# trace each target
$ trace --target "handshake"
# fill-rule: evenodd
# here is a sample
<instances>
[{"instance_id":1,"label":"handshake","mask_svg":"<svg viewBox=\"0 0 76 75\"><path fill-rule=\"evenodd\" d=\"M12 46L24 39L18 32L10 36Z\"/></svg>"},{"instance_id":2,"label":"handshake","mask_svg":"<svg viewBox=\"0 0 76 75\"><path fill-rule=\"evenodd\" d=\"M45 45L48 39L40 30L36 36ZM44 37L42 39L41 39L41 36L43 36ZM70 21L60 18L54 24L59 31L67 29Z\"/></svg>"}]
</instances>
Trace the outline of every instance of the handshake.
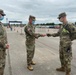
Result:
<instances>
[{"instance_id":1,"label":"handshake","mask_svg":"<svg viewBox=\"0 0 76 75\"><path fill-rule=\"evenodd\" d=\"M43 35L42 33L42 37L46 37L44 36L50 37L55 35L48 33Z\"/></svg>"},{"instance_id":2,"label":"handshake","mask_svg":"<svg viewBox=\"0 0 76 75\"><path fill-rule=\"evenodd\" d=\"M36 38L48 36L49 37L54 35L48 33L46 34L38 34L38 36Z\"/></svg>"},{"instance_id":3,"label":"handshake","mask_svg":"<svg viewBox=\"0 0 76 75\"><path fill-rule=\"evenodd\" d=\"M48 33L46 34L42 34L39 36L43 37L48 36L49 37L54 35Z\"/></svg>"},{"instance_id":4,"label":"handshake","mask_svg":"<svg viewBox=\"0 0 76 75\"><path fill-rule=\"evenodd\" d=\"M53 36L53 34L46 33L48 34L45 34L49 37Z\"/></svg>"}]
</instances>

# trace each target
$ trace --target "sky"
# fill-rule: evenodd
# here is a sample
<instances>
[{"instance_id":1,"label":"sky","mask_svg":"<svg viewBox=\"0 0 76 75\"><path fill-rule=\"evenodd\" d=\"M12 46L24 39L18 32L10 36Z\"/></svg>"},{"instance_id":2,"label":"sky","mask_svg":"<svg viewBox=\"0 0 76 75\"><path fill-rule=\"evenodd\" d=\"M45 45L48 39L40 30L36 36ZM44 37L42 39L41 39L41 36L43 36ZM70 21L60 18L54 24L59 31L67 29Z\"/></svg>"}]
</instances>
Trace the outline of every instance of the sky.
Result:
<instances>
[{"instance_id":1,"label":"sky","mask_svg":"<svg viewBox=\"0 0 76 75\"><path fill-rule=\"evenodd\" d=\"M6 15L4 20L3 21L3 22L7 22L11 20L12 21L22 21L24 23L28 23L29 14L30 15L32 15L36 17L36 23L45 23L50 22L48 23L52 22L56 23L60 23L58 19L57 18L60 13L65 12L66 12L68 20L68 21L73 22L75 22L76 20L76 1L74 0L1 0L0 3L0 9L3 9ZM8 18L8 21L6 21L6 18Z\"/></svg>"}]
</instances>

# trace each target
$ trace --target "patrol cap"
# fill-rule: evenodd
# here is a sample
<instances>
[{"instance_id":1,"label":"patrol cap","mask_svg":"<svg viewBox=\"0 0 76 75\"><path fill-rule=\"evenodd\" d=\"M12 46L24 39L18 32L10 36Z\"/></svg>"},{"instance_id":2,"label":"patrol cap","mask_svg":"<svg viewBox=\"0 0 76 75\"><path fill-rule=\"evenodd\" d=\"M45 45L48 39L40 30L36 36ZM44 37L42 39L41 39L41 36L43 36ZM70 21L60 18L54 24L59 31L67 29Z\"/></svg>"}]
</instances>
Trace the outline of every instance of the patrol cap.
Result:
<instances>
[{"instance_id":1,"label":"patrol cap","mask_svg":"<svg viewBox=\"0 0 76 75\"><path fill-rule=\"evenodd\" d=\"M4 16L6 15L2 9L0 9L0 13L3 17Z\"/></svg>"},{"instance_id":2,"label":"patrol cap","mask_svg":"<svg viewBox=\"0 0 76 75\"><path fill-rule=\"evenodd\" d=\"M66 13L64 12L62 13L60 13L58 17L59 20L60 18L66 16Z\"/></svg>"},{"instance_id":3,"label":"patrol cap","mask_svg":"<svg viewBox=\"0 0 76 75\"><path fill-rule=\"evenodd\" d=\"M31 15L30 14L29 19L31 19L35 20L35 17Z\"/></svg>"}]
</instances>

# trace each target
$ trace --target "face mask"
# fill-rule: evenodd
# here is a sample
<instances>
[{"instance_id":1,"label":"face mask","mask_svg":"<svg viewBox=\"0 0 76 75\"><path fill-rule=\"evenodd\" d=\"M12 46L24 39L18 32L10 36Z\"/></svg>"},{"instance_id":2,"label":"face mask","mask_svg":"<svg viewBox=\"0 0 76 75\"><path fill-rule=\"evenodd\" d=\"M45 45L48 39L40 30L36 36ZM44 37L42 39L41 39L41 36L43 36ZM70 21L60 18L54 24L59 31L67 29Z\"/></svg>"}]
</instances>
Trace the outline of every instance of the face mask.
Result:
<instances>
[{"instance_id":1,"label":"face mask","mask_svg":"<svg viewBox=\"0 0 76 75\"><path fill-rule=\"evenodd\" d=\"M1 22L4 18L4 16L1 16L0 19Z\"/></svg>"},{"instance_id":2,"label":"face mask","mask_svg":"<svg viewBox=\"0 0 76 75\"><path fill-rule=\"evenodd\" d=\"M33 26L35 23L35 21L32 21Z\"/></svg>"}]
</instances>

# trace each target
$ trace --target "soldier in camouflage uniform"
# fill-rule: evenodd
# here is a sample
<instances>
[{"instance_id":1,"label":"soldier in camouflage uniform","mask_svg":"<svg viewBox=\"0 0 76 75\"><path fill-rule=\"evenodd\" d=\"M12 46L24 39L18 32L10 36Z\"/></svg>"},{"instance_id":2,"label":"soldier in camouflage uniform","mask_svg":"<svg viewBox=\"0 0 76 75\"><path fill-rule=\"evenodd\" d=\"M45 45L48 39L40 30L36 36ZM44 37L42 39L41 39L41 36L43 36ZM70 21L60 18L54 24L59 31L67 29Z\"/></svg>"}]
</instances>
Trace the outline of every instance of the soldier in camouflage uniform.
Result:
<instances>
[{"instance_id":1,"label":"soldier in camouflage uniform","mask_svg":"<svg viewBox=\"0 0 76 75\"><path fill-rule=\"evenodd\" d=\"M5 66L6 53L7 43L7 39L6 32L5 28L4 28L2 23L1 22L4 18L5 15L2 9L0 9L0 75L3 75Z\"/></svg>"},{"instance_id":2,"label":"soldier in camouflage uniform","mask_svg":"<svg viewBox=\"0 0 76 75\"><path fill-rule=\"evenodd\" d=\"M33 60L35 49L35 39L41 36L41 37L45 36L41 34L36 34L35 32L35 28L34 24L36 19L34 16L29 16L29 22L27 26L25 26L24 31L26 35L26 43L27 57L27 68L31 71L33 71L33 67L30 65L35 65L35 61L34 63Z\"/></svg>"},{"instance_id":3,"label":"soldier in camouflage uniform","mask_svg":"<svg viewBox=\"0 0 76 75\"><path fill-rule=\"evenodd\" d=\"M58 17L59 21L63 23L61 26L61 27L58 32L59 33L50 34L48 33L47 35L48 37L51 36L55 37L60 36L60 45L59 49L60 47L59 51L61 64L61 67L56 69L57 71L61 71L66 72L66 75L70 75L71 70L71 66L72 54L72 48L71 47L72 43L71 40L72 42L71 33L73 33L74 28L73 27L73 23L69 23L66 18L66 13L64 12L58 15L60 16Z\"/></svg>"}]
</instances>

